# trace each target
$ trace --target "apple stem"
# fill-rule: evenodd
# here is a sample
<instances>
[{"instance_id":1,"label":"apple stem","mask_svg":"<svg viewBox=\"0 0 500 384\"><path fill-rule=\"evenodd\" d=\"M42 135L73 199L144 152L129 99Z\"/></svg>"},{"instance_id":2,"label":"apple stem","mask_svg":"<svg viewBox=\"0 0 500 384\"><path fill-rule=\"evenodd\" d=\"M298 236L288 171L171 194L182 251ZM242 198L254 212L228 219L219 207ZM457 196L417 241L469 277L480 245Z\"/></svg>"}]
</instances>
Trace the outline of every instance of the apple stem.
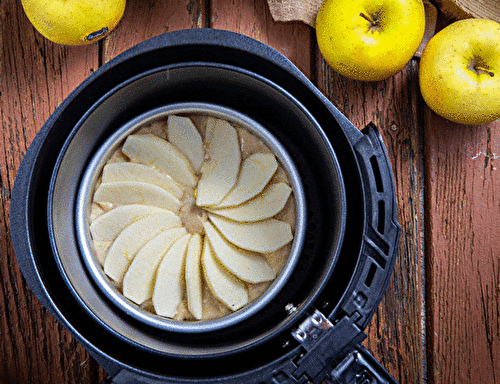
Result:
<instances>
[{"instance_id":1,"label":"apple stem","mask_svg":"<svg viewBox=\"0 0 500 384\"><path fill-rule=\"evenodd\" d=\"M495 77L494 72L490 71L487 65L486 66L483 60L483 59L477 56L474 56L470 62L469 69L475 72L479 75L480 74L486 74L490 76L491 77Z\"/></svg>"},{"instance_id":2,"label":"apple stem","mask_svg":"<svg viewBox=\"0 0 500 384\"><path fill-rule=\"evenodd\" d=\"M368 16L363 13L360 13L361 18L362 17L371 23L373 23L373 20Z\"/></svg>"},{"instance_id":3,"label":"apple stem","mask_svg":"<svg viewBox=\"0 0 500 384\"><path fill-rule=\"evenodd\" d=\"M481 73L485 73L489 75L490 77L494 77L494 73L493 72L488 70L484 68L479 66L475 66L474 68L477 72Z\"/></svg>"},{"instance_id":4,"label":"apple stem","mask_svg":"<svg viewBox=\"0 0 500 384\"><path fill-rule=\"evenodd\" d=\"M367 15L363 13L360 13L361 18L362 17L370 23L370 29L379 29L379 22L380 20L378 16L376 17L371 16L373 15Z\"/></svg>"}]
</instances>

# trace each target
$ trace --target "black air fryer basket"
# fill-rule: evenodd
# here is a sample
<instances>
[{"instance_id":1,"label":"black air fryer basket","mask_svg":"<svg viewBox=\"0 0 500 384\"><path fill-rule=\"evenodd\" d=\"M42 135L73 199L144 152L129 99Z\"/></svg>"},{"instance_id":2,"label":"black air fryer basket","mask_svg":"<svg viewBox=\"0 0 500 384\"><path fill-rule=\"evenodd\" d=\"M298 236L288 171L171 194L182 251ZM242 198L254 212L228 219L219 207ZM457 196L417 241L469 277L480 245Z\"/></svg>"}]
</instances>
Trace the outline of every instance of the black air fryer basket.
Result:
<instances>
[{"instance_id":1,"label":"black air fryer basket","mask_svg":"<svg viewBox=\"0 0 500 384\"><path fill-rule=\"evenodd\" d=\"M141 43L100 68L70 95L48 120L31 145L18 171L11 208L11 226L14 247L22 272L38 298L108 372L110 383L321 383L394 383L392 379L361 344L366 336L364 331L385 291L396 258L400 229L397 220L395 189L388 157L380 135L372 125L360 131L337 110L289 60L268 46L238 34L210 29L198 29L168 33ZM158 327L126 311L104 292L84 259L77 237L77 217L78 195L85 172L98 149L122 127L135 119L165 108L181 108L202 106L221 112L230 111L263 127L289 155L301 180L304 201L303 236L296 262L278 289L255 309L229 323L198 328Z\"/></svg>"}]
</instances>

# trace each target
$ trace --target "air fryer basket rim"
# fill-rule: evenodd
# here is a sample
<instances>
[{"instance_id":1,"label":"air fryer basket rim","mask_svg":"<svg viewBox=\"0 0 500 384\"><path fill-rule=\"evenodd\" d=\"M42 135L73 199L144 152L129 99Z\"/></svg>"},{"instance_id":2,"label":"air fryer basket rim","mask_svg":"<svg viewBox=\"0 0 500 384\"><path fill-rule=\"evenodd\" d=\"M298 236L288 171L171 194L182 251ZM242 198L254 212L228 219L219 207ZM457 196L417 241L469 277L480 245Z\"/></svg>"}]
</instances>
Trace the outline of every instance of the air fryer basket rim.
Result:
<instances>
[{"instance_id":1,"label":"air fryer basket rim","mask_svg":"<svg viewBox=\"0 0 500 384\"><path fill-rule=\"evenodd\" d=\"M243 76L238 85L244 86L243 80L250 81L247 92L257 89L259 84L266 89L261 94L268 94L285 101L290 106L304 114L302 120L315 121L285 90L273 90L274 84L255 76L248 71L242 72L235 68L214 65L194 63L188 63L184 65L157 69L137 77L109 93L96 104L74 129L74 134L70 135L54 170L53 180L49 192L49 199L54 199L72 205L72 200L77 193L72 190L77 188L79 176L84 162L89 161L87 152L81 154L82 151L92 151L95 141L86 142L89 132L89 127L82 131L86 121L96 114L94 119L103 119L104 114L109 110L116 114L121 109L116 100L121 103L125 96L132 94L135 101L144 92L156 95L149 85L145 86L146 91L140 91L141 88L129 88L146 81L151 84L161 81L175 81L175 73L188 71L192 68L191 72L197 72L193 76L204 77L204 84L209 81L211 71L227 73L231 82L236 82L239 76ZM49 219L52 223L49 228L54 255L69 254L76 254L73 258L66 261L60 256L56 256L59 265L66 263L60 270L67 284L79 302L83 304L98 321L106 326L107 330L116 332L117 336L134 343L137 331L126 331L130 323L123 318L115 316L113 311L109 311L104 301L95 294L93 288L86 279L79 279L85 273L84 268L79 266L78 251L72 241L66 241L67 238L74 238L73 234L69 232L72 224L72 211L59 211L51 207L60 206L52 202L49 206ZM345 206L342 179L335 156L334 152L328 152L328 164L334 163L329 177L336 179L330 183L337 189L332 203L339 201L334 205L338 211L333 218L338 227L332 240L331 254L328 258L328 266L323 267L322 278L317 281L308 293L306 300L298 311L290 315L284 314L279 316L284 318L268 332L262 329L254 340L245 341L240 345L234 344L233 350L245 348L258 342L263 342L279 330L288 325L305 311L317 293L321 291L329 275L334 267L342 241ZM218 347L211 348L205 345L203 350L184 347L183 351L169 344L164 346L155 339L151 339L148 332L140 334L141 347L176 355L182 353L199 355L204 354L216 355L221 353ZM311 125L310 132L317 135L322 144L326 145L327 139L322 136L319 126ZM67 178L60 182L61 187L57 188L57 175L64 162L69 170L62 173ZM88 298L98 298L98 307L92 308L92 302L88 302ZM126 102L124 107L135 112L137 108ZM178 100L180 90L176 88L175 100ZM58 224L62 220L57 217L67 220L66 224ZM104 315L112 317L107 320L102 320ZM108 111L107 119L117 121L110 116ZM184 77L184 81L189 82L190 77ZM100 123L107 127L106 122L100 120ZM68 148L73 148L67 156ZM149 80L151 76L156 76L153 80ZM53 228L53 222L59 225ZM90 135L95 136L92 129ZM302 177L307 176L302 171ZM229 353L226 348L223 353ZM148 102L147 109L151 108ZM109 127L107 131L115 128ZM104 112L99 112L100 107Z\"/></svg>"},{"instance_id":2,"label":"air fryer basket rim","mask_svg":"<svg viewBox=\"0 0 500 384\"><path fill-rule=\"evenodd\" d=\"M66 98L49 119L34 140L21 164L13 191L11 215L11 224L14 249L24 276L39 299L79 340L108 372L115 374L124 369L143 375L162 378L148 371L155 365L140 366L120 354L99 349L88 335L89 330L101 332L99 325L74 322L70 318L79 303L66 303L66 307L61 307L62 298L54 293L54 287L62 288L60 277L47 270L47 266L56 266L43 254L47 247L47 230L42 227L46 215L35 208L47 197L46 166L54 163L54 150L58 151L62 140L55 135L56 126L59 136L65 137L68 127L76 123L74 117L84 113L93 103L96 97L136 73L141 72L166 60L195 61L201 58L199 53L192 52L192 48L204 48L200 51L216 61L224 59L227 63L254 71L288 90L300 99L309 111L323 123L329 125L332 120L337 128L327 127L330 132L334 130L342 144L335 143L337 154L350 159L342 164L345 173L346 165L356 179L360 173L358 185L354 187L368 206L378 196L365 190L371 188L365 168L365 155L382 159L382 166L387 167L387 155L383 146L374 156L373 151L357 147L361 141L382 142L378 133L358 131L290 61L272 48L251 38L233 32L205 29L172 32L146 41L128 50L99 69ZM388 203L386 226L391 228L386 251L382 257L386 262L386 267L381 276L375 279L381 286L365 310L359 324L361 331L368 322L382 295L392 270L399 238L399 228L396 218L394 187L390 167L383 172L389 189L382 196ZM234 382L249 383L272 382L272 371L286 365L291 355L298 356L291 352L269 364L261 362L259 367L254 367L228 379L227 383ZM353 270L353 278L339 300L349 306L360 280L364 279L366 255L361 255ZM361 241L356 247L360 251L366 248L365 237L372 238L371 230L367 230L373 218L368 210L363 210L364 224L353 232L351 227L350 237L356 244ZM103 338L120 346L120 341L102 334ZM176 383L189 382L178 377L168 379ZM173 52L177 55L169 56L166 52ZM202 379L195 382L210 382Z\"/></svg>"}]
</instances>

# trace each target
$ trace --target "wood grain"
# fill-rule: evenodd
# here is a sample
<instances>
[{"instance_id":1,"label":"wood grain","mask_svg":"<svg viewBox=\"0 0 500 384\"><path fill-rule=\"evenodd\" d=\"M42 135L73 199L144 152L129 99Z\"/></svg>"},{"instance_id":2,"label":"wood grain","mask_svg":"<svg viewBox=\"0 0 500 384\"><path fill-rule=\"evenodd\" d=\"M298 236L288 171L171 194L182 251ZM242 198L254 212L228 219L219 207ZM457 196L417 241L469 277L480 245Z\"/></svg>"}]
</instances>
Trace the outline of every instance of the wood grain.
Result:
<instances>
[{"instance_id":1,"label":"wood grain","mask_svg":"<svg viewBox=\"0 0 500 384\"><path fill-rule=\"evenodd\" d=\"M213 27L242 33L270 45L290 58L359 129L374 121L383 136L393 168L397 191L399 221L403 230L395 271L383 300L367 330L369 336L365 345L401 384L430 383L477 383L500 384L500 122L474 127L455 125L433 114L422 101L418 87L418 61L414 60L399 74L387 81L372 83L352 81L337 75L323 62L315 44L313 28L298 22L273 22L265 0L173 0L167 1L129 0L123 20L106 40L87 47L63 47L50 43L33 29L24 14L18 0L3 0L0 4L0 119L2 126L0 135L0 384L43 383L98 383L107 375L77 342L41 305L28 288L13 253L9 225L11 193L17 169L29 145L48 117L72 90L102 65L139 42L165 32L186 28Z\"/></svg>"},{"instance_id":2,"label":"wood grain","mask_svg":"<svg viewBox=\"0 0 500 384\"><path fill-rule=\"evenodd\" d=\"M236 31L260 41L271 46L286 56L310 78L312 71L311 40L311 29L305 24L298 22L290 22L286 23L278 22L274 22L270 13L266 0L212 0L211 5L211 27L226 30Z\"/></svg>"},{"instance_id":3,"label":"wood grain","mask_svg":"<svg viewBox=\"0 0 500 384\"><path fill-rule=\"evenodd\" d=\"M500 169L500 122L471 127L452 124L427 110L426 115L426 201L428 217L432 218L427 227L429 283L428 299L430 310L430 375L435 383L467 382L472 383L500 383Z\"/></svg>"},{"instance_id":4,"label":"wood grain","mask_svg":"<svg viewBox=\"0 0 500 384\"><path fill-rule=\"evenodd\" d=\"M176 30L190 28L201 28L207 26L206 6L207 2L203 0L185 0L157 1L150 0L146 1L128 1L124 16L115 30L104 42L103 55L103 63L108 61L133 46L145 40L164 33Z\"/></svg>"},{"instance_id":5,"label":"wood grain","mask_svg":"<svg viewBox=\"0 0 500 384\"><path fill-rule=\"evenodd\" d=\"M9 232L9 211L11 194L16 172L23 156L32 140L53 111L74 88L98 67L98 52L96 46L66 48L52 44L35 31L23 13L20 1L0 2L1 29L2 39L0 69L0 116L2 127L0 131L0 302L0 383L18 383L77 382L81 380L95 383L99 378L99 369L87 354L41 305L28 288L21 274L13 252Z\"/></svg>"},{"instance_id":6,"label":"wood grain","mask_svg":"<svg viewBox=\"0 0 500 384\"><path fill-rule=\"evenodd\" d=\"M488 18L500 22L500 3L496 0L483 0L479 1L475 0L433 0L440 9L440 11L450 17L461 19L473 17L480 18Z\"/></svg>"},{"instance_id":7,"label":"wood grain","mask_svg":"<svg viewBox=\"0 0 500 384\"><path fill-rule=\"evenodd\" d=\"M21 9L20 2L10 1L1 5L3 43L2 50L1 114L2 128L0 135L0 187L2 204L0 210L0 286L0 332L2 339L0 346L0 383L98 383L105 377L105 373L74 338L43 308L27 287L14 257L9 235L9 204L16 171L25 152L36 134L50 115L69 93L104 62L143 40L174 29L203 26L204 1L180 1L161 5L156 2L129 2L123 20L107 41L84 47L63 47L51 43L34 30Z\"/></svg>"},{"instance_id":8,"label":"wood grain","mask_svg":"<svg viewBox=\"0 0 500 384\"><path fill-rule=\"evenodd\" d=\"M378 309L367 330L368 336L366 346L390 373L401 383L424 383L426 354L424 342L424 310L423 237L423 127L419 111L421 106L417 84L418 62L411 61L402 72L385 81L369 83L351 80L339 75L328 66L318 52L319 87L342 112L361 130L371 121L377 126L384 139L392 166L395 180L398 205L398 218L402 227L401 242L394 272L387 291Z\"/></svg>"}]
</instances>

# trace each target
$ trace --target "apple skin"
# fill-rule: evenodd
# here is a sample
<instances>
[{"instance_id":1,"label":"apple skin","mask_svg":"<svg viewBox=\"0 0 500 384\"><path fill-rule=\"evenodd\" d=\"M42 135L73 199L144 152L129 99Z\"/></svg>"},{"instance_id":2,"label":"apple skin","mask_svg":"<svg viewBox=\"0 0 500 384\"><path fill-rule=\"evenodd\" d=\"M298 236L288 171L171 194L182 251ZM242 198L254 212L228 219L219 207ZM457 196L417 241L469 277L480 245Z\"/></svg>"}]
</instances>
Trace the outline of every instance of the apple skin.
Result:
<instances>
[{"instance_id":1,"label":"apple skin","mask_svg":"<svg viewBox=\"0 0 500 384\"><path fill-rule=\"evenodd\" d=\"M55 43L63 45L85 45L94 43L109 35L119 22L124 14L126 4L126 0L22 0L21 3L26 15L37 31L49 40Z\"/></svg>"},{"instance_id":2,"label":"apple skin","mask_svg":"<svg viewBox=\"0 0 500 384\"><path fill-rule=\"evenodd\" d=\"M485 19L466 19L454 22L433 36L425 47L421 58L419 76L420 89L423 97L428 106L439 115L451 121L462 124L475 125L488 123L500 118L500 24L494 21Z\"/></svg>"},{"instance_id":3,"label":"apple skin","mask_svg":"<svg viewBox=\"0 0 500 384\"><path fill-rule=\"evenodd\" d=\"M425 12L422 0L325 0L320 8L316 21L316 32L319 49L327 63L337 72L351 79L367 81L377 81L387 79L402 70L410 60L419 47L424 35L425 25Z\"/></svg>"}]
</instances>

